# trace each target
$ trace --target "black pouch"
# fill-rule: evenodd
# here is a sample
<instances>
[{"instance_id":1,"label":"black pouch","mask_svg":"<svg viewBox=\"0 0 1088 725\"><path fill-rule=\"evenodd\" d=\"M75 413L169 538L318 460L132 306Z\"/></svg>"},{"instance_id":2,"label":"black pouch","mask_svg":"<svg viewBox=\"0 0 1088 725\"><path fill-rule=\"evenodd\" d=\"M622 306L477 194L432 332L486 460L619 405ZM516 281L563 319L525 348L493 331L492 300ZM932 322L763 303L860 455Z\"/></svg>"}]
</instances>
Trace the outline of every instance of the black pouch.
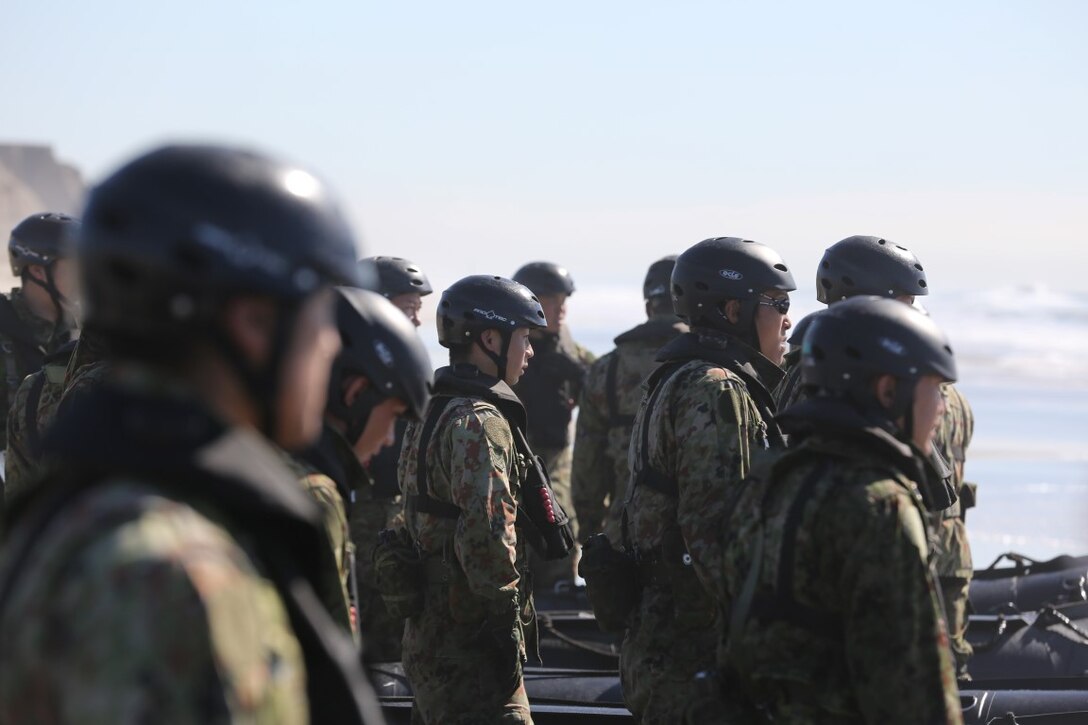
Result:
<instances>
[{"instance_id":1,"label":"black pouch","mask_svg":"<svg viewBox=\"0 0 1088 725\"><path fill-rule=\"evenodd\" d=\"M423 610L426 585L425 563L406 529L402 527L396 530L386 529L378 534L379 542L373 553L374 573L377 587L388 612L392 617L402 619L418 616Z\"/></svg>"},{"instance_id":2,"label":"black pouch","mask_svg":"<svg viewBox=\"0 0 1088 725\"><path fill-rule=\"evenodd\" d=\"M630 615L639 602L641 591L639 566L633 555L615 549L605 534L601 533L592 536L584 543L577 573L586 580L586 591L599 628L605 632L619 632L627 628Z\"/></svg>"},{"instance_id":3,"label":"black pouch","mask_svg":"<svg viewBox=\"0 0 1088 725\"><path fill-rule=\"evenodd\" d=\"M530 544L543 559L550 561L565 559L576 546L569 517L554 495L547 472L542 460L533 454L519 429L515 430L528 464L525 481L522 485L523 507L519 507L519 525L524 531Z\"/></svg>"}]
</instances>

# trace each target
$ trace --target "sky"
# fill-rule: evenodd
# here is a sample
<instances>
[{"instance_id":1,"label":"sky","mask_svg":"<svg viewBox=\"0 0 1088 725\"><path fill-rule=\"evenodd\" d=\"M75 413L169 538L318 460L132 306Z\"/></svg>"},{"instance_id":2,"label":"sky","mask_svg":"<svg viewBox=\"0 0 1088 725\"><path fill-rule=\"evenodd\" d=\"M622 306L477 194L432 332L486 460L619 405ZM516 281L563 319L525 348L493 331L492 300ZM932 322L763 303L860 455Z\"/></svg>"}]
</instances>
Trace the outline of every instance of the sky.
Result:
<instances>
[{"instance_id":1,"label":"sky","mask_svg":"<svg viewBox=\"0 0 1088 725\"><path fill-rule=\"evenodd\" d=\"M1088 291L1088 43L1088 2L682 2L334 2L54 2L7 2L0 11L0 142L47 142L93 181L138 151L167 140L211 140L255 146L307 164L337 188L367 252L405 256L418 261L439 288L468 273L511 274L523 262L542 258L564 264L584 287L638 285L649 262L711 236L744 236L778 249L808 289L823 248L850 234L879 234L911 248L925 262L932 288L978 289L1033 284L1064 290Z\"/></svg>"}]
</instances>

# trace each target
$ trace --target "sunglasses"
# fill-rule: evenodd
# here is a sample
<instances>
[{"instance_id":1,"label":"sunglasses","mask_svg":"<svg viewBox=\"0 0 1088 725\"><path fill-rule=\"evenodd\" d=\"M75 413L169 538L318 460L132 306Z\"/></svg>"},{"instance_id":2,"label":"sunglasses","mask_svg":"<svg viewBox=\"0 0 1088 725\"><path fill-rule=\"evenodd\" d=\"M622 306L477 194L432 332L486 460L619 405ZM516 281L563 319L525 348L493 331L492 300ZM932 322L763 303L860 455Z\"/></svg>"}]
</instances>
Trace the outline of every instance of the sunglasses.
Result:
<instances>
[{"instance_id":1,"label":"sunglasses","mask_svg":"<svg viewBox=\"0 0 1088 725\"><path fill-rule=\"evenodd\" d=\"M762 299L757 304L773 307L780 314L785 315L788 313L791 305L789 297L778 298L774 298L761 294L758 296Z\"/></svg>"}]
</instances>

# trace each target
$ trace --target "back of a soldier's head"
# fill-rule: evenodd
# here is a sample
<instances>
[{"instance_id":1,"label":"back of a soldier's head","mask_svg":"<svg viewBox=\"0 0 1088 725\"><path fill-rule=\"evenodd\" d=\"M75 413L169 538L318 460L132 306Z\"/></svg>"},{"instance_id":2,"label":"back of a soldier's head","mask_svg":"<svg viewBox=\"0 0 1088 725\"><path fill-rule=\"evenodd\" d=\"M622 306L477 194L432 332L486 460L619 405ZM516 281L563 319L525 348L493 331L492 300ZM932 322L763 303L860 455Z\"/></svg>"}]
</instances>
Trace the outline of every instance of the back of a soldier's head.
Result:
<instances>
[{"instance_id":1,"label":"back of a soldier's head","mask_svg":"<svg viewBox=\"0 0 1088 725\"><path fill-rule=\"evenodd\" d=\"M242 407L253 408L256 426L272 437L283 437L286 416L277 413L281 397L305 398L309 387L319 386L322 392L295 412L312 422L315 407L319 424L329 366L339 346L332 314L332 284L363 284L357 265L354 239L327 188L309 171L258 153L227 147L178 145L156 149L126 163L91 190L77 244L88 324L96 329L117 357L151 364L164 373L202 382L201 374L227 371L217 376ZM287 443L295 444L299 435L289 434Z\"/></svg>"},{"instance_id":2,"label":"back of a soldier's head","mask_svg":"<svg viewBox=\"0 0 1088 725\"><path fill-rule=\"evenodd\" d=\"M647 271L643 284L643 298L645 302L647 317L666 316L675 316L670 288L671 284L671 277L676 263L677 255L669 255L652 263Z\"/></svg>"},{"instance_id":3,"label":"back of a soldier's head","mask_svg":"<svg viewBox=\"0 0 1088 725\"><path fill-rule=\"evenodd\" d=\"M818 301L829 304L860 295L871 295L893 298L912 304L915 297L928 294L928 284L923 266L912 252L905 247L880 237L855 235L839 241L826 250L817 269L816 284Z\"/></svg>"}]
</instances>

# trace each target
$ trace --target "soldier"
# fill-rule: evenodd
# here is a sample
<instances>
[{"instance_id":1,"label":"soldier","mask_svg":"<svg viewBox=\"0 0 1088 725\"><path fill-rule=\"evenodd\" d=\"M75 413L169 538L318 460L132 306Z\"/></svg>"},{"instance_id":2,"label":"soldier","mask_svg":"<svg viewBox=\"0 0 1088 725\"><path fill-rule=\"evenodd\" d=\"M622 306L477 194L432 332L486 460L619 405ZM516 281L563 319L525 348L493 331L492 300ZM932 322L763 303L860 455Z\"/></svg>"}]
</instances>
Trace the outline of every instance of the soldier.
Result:
<instances>
[{"instance_id":1,"label":"soldier","mask_svg":"<svg viewBox=\"0 0 1088 725\"><path fill-rule=\"evenodd\" d=\"M26 376L41 368L45 357L55 352L69 340L73 321L70 300L74 299L74 270L66 250L68 239L80 226L77 220L64 214L40 213L26 218L12 230L8 245L12 273L21 280L21 286L12 290L9 295L0 295L0 353L2 357L4 385L0 387L0 409L7 414L20 384ZM6 425L0 443L0 448L6 448Z\"/></svg>"},{"instance_id":2,"label":"soldier","mask_svg":"<svg viewBox=\"0 0 1088 725\"><path fill-rule=\"evenodd\" d=\"M392 525L386 502L374 495L375 486L364 467L381 448L389 446L394 439L394 425L404 418L419 419L429 399L434 377L428 355L412 324L390 303L374 292L340 287L337 302L337 322L343 346L332 368L324 429L318 445L305 456L315 471L325 475L309 475L308 484L320 495L327 517L327 526L344 569L341 574L345 592L357 608L359 627L368 659L375 661L399 661L403 622L388 615L374 581L372 559L379 531ZM396 637L395 649L389 644Z\"/></svg>"},{"instance_id":3,"label":"soldier","mask_svg":"<svg viewBox=\"0 0 1088 725\"><path fill-rule=\"evenodd\" d=\"M856 722L890 724L961 723L961 709L933 578L927 564L927 542L918 482L937 473L928 463L933 432L942 412L941 384L956 379L956 365L947 339L930 319L907 306L884 298L860 297L834 305L813 320L802 351L803 382L814 394L777 417L791 437L791 449L749 480L721 531L728 616L720 666L728 699L755 709L748 721L805 723ZM688 719L702 723L712 719L694 711Z\"/></svg>"},{"instance_id":4,"label":"soldier","mask_svg":"<svg viewBox=\"0 0 1088 725\"><path fill-rule=\"evenodd\" d=\"M616 348L592 363L580 398L573 456L572 495L579 525L579 537L583 541L591 534L604 531L611 542L620 542L620 514L630 472L627 459L634 416L642 397L641 385L657 365L656 354L661 347L688 329L673 313L670 280L676 257L672 254L653 263L648 270L643 287L647 321L615 337Z\"/></svg>"},{"instance_id":5,"label":"soldier","mask_svg":"<svg viewBox=\"0 0 1088 725\"><path fill-rule=\"evenodd\" d=\"M351 532L357 550L356 569L360 590L362 613L368 622L368 655L375 661L396 661L400 659L403 620L388 616L386 609L373 585L372 552L379 532L384 529L396 529L403 525L402 505L397 477L397 468L407 423L406 419L398 418L395 425L395 436L392 445L384 447L370 458L366 466L367 477L355 491L357 505L352 507ZM373 266L378 275L378 292L403 312L415 327L419 328L422 298L433 293L431 283L417 264L399 257L377 256L361 260L360 264Z\"/></svg>"},{"instance_id":6,"label":"soldier","mask_svg":"<svg viewBox=\"0 0 1088 725\"><path fill-rule=\"evenodd\" d=\"M0 574L0 722L364 722L383 721L351 640L339 631L316 597L330 552L322 537L320 514L286 467L279 447L294 450L313 441L320 429L329 371L340 344L332 318L333 283L356 282L354 240L322 183L300 168L247 152L211 146L171 146L152 151L123 166L91 192L77 249L88 322L108 342L111 377L63 405L44 445L52 465L5 543Z\"/></svg>"},{"instance_id":7,"label":"soldier","mask_svg":"<svg viewBox=\"0 0 1088 725\"><path fill-rule=\"evenodd\" d=\"M714 665L714 653L706 638L717 622L720 563L719 532L728 501L748 473L757 451L785 446L774 420L775 409L770 391L781 377L790 290L795 289L794 279L779 255L768 247L745 239L727 237L704 240L678 256L671 280L674 310L692 329L664 347L656 358L664 364L652 374L635 420L629 459L632 473L624 508L625 545L638 556L644 586L640 601L633 612L621 651L620 671L625 702L636 718L645 723L678 723L696 690L693 675Z\"/></svg>"},{"instance_id":8,"label":"soldier","mask_svg":"<svg viewBox=\"0 0 1088 725\"><path fill-rule=\"evenodd\" d=\"M461 279L443 293L438 310L438 339L450 352L450 366L437 370L435 392L423 424L409 424L399 468L407 527L424 561L426 590L421 610L407 620L403 643L403 662L415 695L414 723L532 722L521 672L528 653L536 648L535 615L528 576L526 544L531 532L520 516L546 488L532 488L531 454L524 436L525 412L510 386L519 380L534 355L528 332L546 327L542 306L526 287L505 278L479 275Z\"/></svg>"},{"instance_id":9,"label":"soldier","mask_svg":"<svg viewBox=\"0 0 1088 725\"><path fill-rule=\"evenodd\" d=\"M948 481L939 488L927 487L923 489L935 563L942 589L951 646L956 657L958 676L967 679L967 662L973 650L966 638L968 593L973 567L965 526L965 510L974 504L974 489L963 484L963 463L973 424L972 412L964 396L952 386L946 386L944 418L937 431L936 466L946 469ZM827 248L817 270L817 299L828 306L856 295L873 295L892 298L913 306L917 297L930 293L924 267L913 253L901 245L873 236L851 236ZM804 397L798 352L792 352L786 376L776 392L779 409L784 410ZM805 318L791 338L791 345L799 348L809 318Z\"/></svg>"},{"instance_id":10,"label":"soldier","mask_svg":"<svg viewBox=\"0 0 1088 725\"><path fill-rule=\"evenodd\" d=\"M570 428L574 408L579 397L586 373L595 356L572 339L569 329L565 324L566 299L576 291L573 279L565 268L549 262L531 262L521 267L512 278L531 290L539 300L547 319L547 327L533 331L531 335L535 356L528 369L514 390L523 403L528 417L528 440L534 451L543 459L555 492L565 510L574 512L571 491L572 450ZM533 556L534 583L540 591L550 589L558 582L573 577L572 562L560 561L548 563Z\"/></svg>"},{"instance_id":11,"label":"soldier","mask_svg":"<svg viewBox=\"0 0 1088 725\"><path fill-rule=\"evenodd\" d=\"M376 256L361 260L360 264L371 264L378 274L378 292L404 313L417 329L421 324L420 313L422 305L422 297L432 294L433 290L428 278L417 265L400 257Z\"/></svg>"}]
</instances>

